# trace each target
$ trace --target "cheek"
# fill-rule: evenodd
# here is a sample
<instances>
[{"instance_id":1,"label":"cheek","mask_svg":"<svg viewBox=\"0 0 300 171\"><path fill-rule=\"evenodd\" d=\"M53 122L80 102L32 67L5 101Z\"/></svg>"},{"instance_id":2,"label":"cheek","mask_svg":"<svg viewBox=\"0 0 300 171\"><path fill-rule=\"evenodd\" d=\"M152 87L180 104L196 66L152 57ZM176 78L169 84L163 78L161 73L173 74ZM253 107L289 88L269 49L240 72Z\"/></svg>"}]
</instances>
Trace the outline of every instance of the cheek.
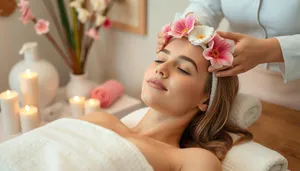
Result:
<instances>
[{"instance_id":1,"label":"cheek","mask_svg":"<svg viewBox=\"0 0 300 171\"><path fill-rule=\"evenodd\" d=\"M174 86L174 91L175 91L174 95L176 95L178 100L182 100L183 101L179 103L189 103L187 104L195 103L201 98L203 86L200 83L199 85L199 80L191 79L182 79L175 83Z\"/></svg>"}]
</instances>

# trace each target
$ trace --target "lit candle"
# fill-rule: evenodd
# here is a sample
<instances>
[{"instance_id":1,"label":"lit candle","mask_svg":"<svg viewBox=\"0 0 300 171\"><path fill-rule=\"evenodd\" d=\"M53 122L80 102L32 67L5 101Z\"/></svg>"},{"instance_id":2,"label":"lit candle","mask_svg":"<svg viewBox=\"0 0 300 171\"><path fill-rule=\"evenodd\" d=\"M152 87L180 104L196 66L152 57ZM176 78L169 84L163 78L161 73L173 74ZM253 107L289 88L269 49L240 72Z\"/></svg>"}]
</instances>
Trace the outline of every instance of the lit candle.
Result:
<instances>
[{"instance_id":1,"label":"lit candle","mask_svg":"<svg viewBox=\"0 0 300 171\"><path fill-rule=\"evenodd\" d=\"M26 105L31 106L37 106L38 108L39 104L38 102L39 100L39 94L38 79L38 75L36 72L32 72L32 71L28 69L20 75L20 88L22 93L23 105L26 106Z\"/></svg>"},{"instance_id":2,"label":"lit candle","mask_svg":"<svg viewBox=\"0 0 300 171\"><path fill-rule=\"evenodd\" d=\"M71 108L72 116L76 118L80 116L83 116L84 115L84 111L85 97L82 97L76 96L74 97L69 99L70 106Z\"/></svg>"},{"instance_id":3,"label":"lit candle","mask_svg":"<svg viewBox=\"0 0 300 171\"><path fill-rule=\"evenodd\" d=\"M17 134L21 131L20 124L20 120L19 111L20 109L18 101L18 93L13 91L8 90L0 94L1 106L1 113L2 129L2 133L3 139L9 139L12 135Z\"/></svg>"},{"instance_id":4,"label":"lit candle","mask_svg":"<svg viewBox=\"0 0 300 171\"><path fill-rule=\"evenodd\" d=\"M27 132L40 126L41 120L40 122L39 112L37 107L31 106L26 105L25 107L21 108L20 112L21 124L21 128L23 133Z\"/></svg>"},{"instance_id":5,"label":"lit candle","mask_svg":"<svg viewBox=\"0 0 300 171\"><path fill-rule=\"evenodd\" d=\"M90 99L86 101L85 104L85 114L87 114L93 112L99 112L100 110L100 101L97 99Z\"/></svg>"}]
</instances>

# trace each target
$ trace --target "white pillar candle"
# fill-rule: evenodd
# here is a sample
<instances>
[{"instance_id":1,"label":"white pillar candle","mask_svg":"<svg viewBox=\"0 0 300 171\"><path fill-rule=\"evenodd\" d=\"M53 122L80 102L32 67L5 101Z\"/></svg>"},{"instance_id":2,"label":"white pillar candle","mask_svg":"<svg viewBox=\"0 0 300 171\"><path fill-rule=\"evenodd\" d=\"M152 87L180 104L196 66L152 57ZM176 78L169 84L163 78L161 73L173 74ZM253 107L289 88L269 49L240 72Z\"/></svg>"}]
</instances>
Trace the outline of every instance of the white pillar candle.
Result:
<instances>
[{"instance_id":1,"label":"white pillar candle","mask_svg":"<svg viewBox=\"0 0 300 171\"><path fill-rule=\"evenodd\" d=\"M27 132L40 126L41 120L40 120L38 108L33 106L28 106L28 105L22 108L21 108L20 112L21 124L21 128L23 133Z\"/></svg>"},{"instance_id":2,"label":"white pillar candle","mask_svg":"<svg viewBox=\"0 0 300 171\"><path fill-rule=\"evenodd\" d=\"M35 72L33 72L28 69L20 75L20 88L22 93L23 105L26 106L26 105L31 106L37 106L38 108L39 104L38 102L39 100L39 95L38 78L38 74Z\"/></svg>"},{"instance_id":3,"label":"white pillar candle","mask_svg":"<svg viewBox=\"0 0 300 171\"><path fill-rule=\"evenodd\" d=\"M17 134L20 132L21 132L20 121L19 110L20 110L18 98L18 93L13 91L7 90L7 91L0 94L1 105L1 109L2 133L2 137L3 139L7 139L11 137L12 135Z\"/></svg>"},{"instance_id":4,"label":"white pillar candle","mask_svg":"<svg viewBox=\"0 0 300 171\"><path fill-rule=\"evenodd\" d=\"M72 116L76 118L84 115L84 111L85 97L74 96L74 97L69 99L70 106L71 108Z\"/></svg>"},{"instance_id":5,"label":"white pillar candle","mask_svg":"<svg viewBox=\"0 0 300 171\"><path fill-rule=\"evenodd\" d=\"M87 114L93 112L99 112L100 110L100 101L97 99L90 99L86 101L85 104L85 114Z\"/></svg>"}]
</instances>

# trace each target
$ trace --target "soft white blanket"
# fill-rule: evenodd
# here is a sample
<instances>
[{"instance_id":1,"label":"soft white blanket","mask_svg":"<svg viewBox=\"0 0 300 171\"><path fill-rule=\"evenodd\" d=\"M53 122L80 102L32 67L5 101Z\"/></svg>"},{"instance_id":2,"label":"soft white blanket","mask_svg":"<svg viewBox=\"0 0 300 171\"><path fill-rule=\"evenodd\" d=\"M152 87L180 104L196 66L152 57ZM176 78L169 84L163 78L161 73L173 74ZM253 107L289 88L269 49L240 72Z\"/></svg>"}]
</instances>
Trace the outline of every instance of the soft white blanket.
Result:
<instances>
[{"instance_id":1,"label":"soft white blanket","mask_svg":"<svg viewBox=\"0 0 300 171\"><path fill-rule=\"evenodd\" d=\"M146 159L136 146L112 131L102 127L83 121L72 119L61 119L56 121L15 138L0 144L0 171L154 171Z\"/></svg>"}]
</instances>

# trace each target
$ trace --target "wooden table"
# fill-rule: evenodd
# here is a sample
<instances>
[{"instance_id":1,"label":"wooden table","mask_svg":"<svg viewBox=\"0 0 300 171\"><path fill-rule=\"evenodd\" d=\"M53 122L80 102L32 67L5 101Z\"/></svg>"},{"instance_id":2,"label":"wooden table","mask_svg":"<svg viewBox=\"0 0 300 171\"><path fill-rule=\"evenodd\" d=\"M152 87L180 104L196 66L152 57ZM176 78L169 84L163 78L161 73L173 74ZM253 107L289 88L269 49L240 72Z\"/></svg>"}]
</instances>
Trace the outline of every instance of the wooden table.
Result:
<instances>
[{"instance_id":1,"label":"wooden table","mask_svg":"<svg viewBox=\"0 0 300 171\"><path fill-rule=\"evenodd\" d=\"M262 102L262 114L258 121L253 124L248 130L253 133L254 137L254 141L259 143L280 153L288 159L289 164L288 168L292 171L300 170L300 111L290 109L280 106L272 104L266 102Z\"/></svg>"}]
</instances>

